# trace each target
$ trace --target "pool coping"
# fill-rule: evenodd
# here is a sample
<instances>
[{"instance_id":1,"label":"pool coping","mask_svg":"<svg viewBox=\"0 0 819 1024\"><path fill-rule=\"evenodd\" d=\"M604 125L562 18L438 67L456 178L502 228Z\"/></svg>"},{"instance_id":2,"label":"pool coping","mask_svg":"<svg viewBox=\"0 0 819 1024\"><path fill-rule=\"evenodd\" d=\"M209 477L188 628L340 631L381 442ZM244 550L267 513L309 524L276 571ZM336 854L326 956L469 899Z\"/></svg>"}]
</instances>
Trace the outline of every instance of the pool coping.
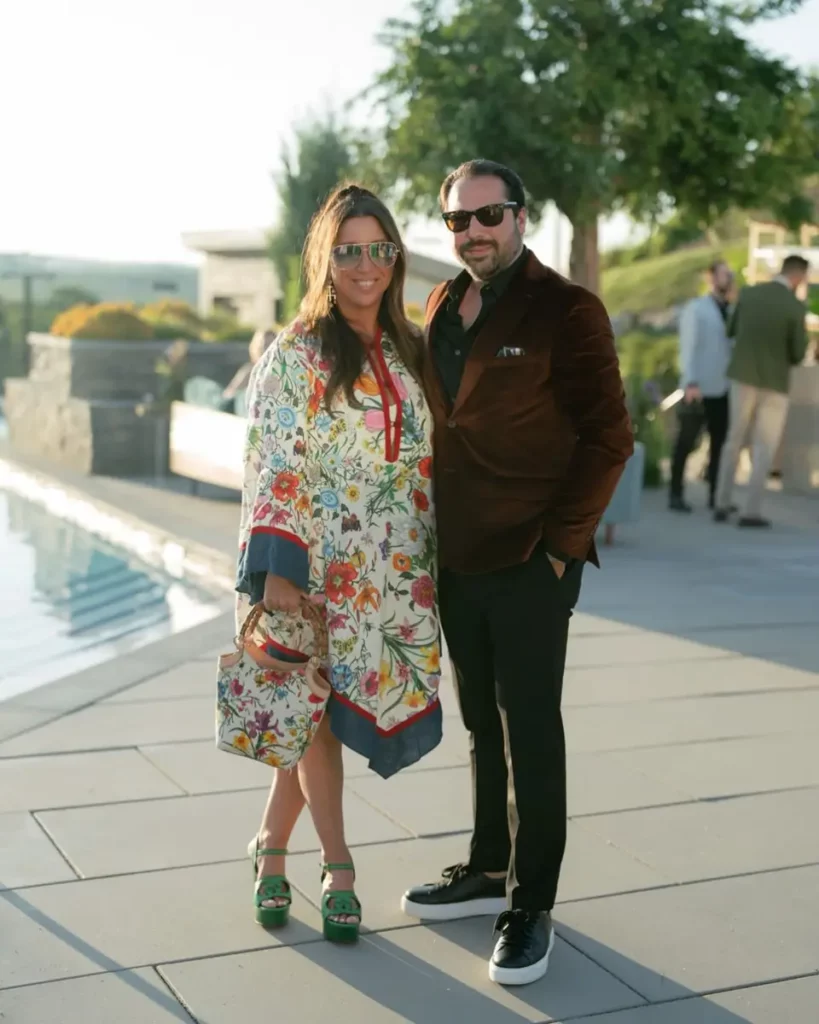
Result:
<instances>
[{"instance_id":1,"label":"pool coping","mask_svg":"<svg viewBox=\"0 0 819 1024\"><path fill-rule=\"evenodd\" d=\"M0 743L78 711L188 661L212 659L215 667L216 658L214 638L224 637L226 651L234 630L233 602L235 561L231 556L160 527L85 492L82 488L11 458L4 452L0 458L0 485L37 504L176 579L198 587L211 595L216 613L207 620L158 640L150 641L132 651L78 671L0 702Z\"/></svg>"},{"instance_id":2,"label":"pool coping","mask_svg":"<svg viewBox=\"0 0 819 1024\"><path fill-rule=\"evenodd\" d=\"M60 518L129 553L177 580L189 583L218 596L233 593L235 578L235 558L167 530L88 493L78 486L28 466L23 462L0 455L0 486L47 509Z\"/></svg>"}]
</instances>

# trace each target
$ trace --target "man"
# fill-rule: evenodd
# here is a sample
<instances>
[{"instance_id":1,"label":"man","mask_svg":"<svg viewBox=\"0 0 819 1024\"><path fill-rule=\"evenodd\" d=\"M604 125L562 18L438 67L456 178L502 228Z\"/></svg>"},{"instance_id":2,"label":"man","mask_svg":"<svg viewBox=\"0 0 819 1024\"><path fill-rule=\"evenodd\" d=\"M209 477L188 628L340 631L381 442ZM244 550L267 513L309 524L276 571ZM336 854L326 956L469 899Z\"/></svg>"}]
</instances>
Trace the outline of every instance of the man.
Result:
<instances>
[{"instance_id":1,"label":"man","mask_svg":"<svg viewBox=\"0 0 819 1024\"><path fill-rule=\"evenodd\" d=\"M792 255L785 259L780 274L774 280L743 290L729 324L729 335L736 340L728 371L730 382L730 426L720 469L714 517L717 522L727 522L732 510L731 500L739 454L750 432L752 445L752 473L748 487L744 512L738 522L741 527L770 527L770 521L761 515L762 499L769 471L783 434L787 416L790 369L803 361L807 347L804 306L794 294L808 277L809 263L802 256Z\"/></svg>"},{"instance_id":2,"label":"man","mask_svg":"<svg viewBox=\"0 0 819 1024\"><path fill-rule=\"evenodd\" d=\"M526 984L544 975L554 938L551 919L566 836L565 744L560 706L569 619L578 597L584 561L597 561L592 537L634 446L609 318L597 297L546 268L523 245L527 208L523 185L513 170L481 159L464 164L445 180L439 198L464 273L435 289L427 304L428 348L426 383L435 425L435 488L439 535L441 616L455 674L461 712L470 736L475 826L467 863L446 870L441 882L410 889L403 899L406 913L438 921L500 912L496 927L500 934L489 968L490 978L504 984Z\"/></svg>"},{"instance_id":3,"label":"man","mask_svg":"<svg viewBox=\"0 0 819 1024\"><path fill-rule=\"evenodd\" d=\"M729 299L734 280L732 272L724 261L717 261L709 269L709 293L687 303L682 315L680 326L680 387L685 391L680 408L678 432L672 459L669 506L672 511L691 513L692 507L684 498L684 482L686 461L698 441L704 420L709 434L710 450L707 478L709 485L709 508L714 509L720 457L727 433L729 419L727 370L731 353L731 342L727 334Z\"/></svg>"}]
</instances>

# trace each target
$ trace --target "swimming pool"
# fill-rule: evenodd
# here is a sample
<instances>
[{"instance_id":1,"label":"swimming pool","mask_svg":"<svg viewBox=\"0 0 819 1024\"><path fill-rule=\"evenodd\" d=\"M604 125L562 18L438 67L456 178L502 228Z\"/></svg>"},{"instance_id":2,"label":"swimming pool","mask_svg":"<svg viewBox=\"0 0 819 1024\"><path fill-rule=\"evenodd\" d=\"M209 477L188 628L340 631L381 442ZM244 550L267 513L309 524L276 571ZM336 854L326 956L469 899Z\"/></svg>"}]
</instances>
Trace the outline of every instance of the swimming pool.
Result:
<instances>
[{"instance_id":1,"label":"swimming pool","mask_svg":"<svg viewBox=\"0 0 819 1024\"><path fill-rule=\"evenodd\" d=\"M219 612L219 599L205 590L167 574L20 495L0 488L0 701L130 651L150 642L210 619Z\"/></svg>"}]
</instances>

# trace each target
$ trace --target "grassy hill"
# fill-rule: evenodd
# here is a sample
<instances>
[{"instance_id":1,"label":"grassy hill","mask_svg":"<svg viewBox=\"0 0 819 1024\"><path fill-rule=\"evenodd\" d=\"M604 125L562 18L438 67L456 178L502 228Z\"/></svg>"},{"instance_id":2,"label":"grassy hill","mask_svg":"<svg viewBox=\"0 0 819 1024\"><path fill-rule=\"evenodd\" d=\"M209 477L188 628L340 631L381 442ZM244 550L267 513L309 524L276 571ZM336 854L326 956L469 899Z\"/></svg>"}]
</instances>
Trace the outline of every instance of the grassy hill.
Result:
<instances>
[{"instance_id":1,"label":"grassy hill","mask_svg":"<svg viewBox=\"0 0 819 1024\"><path fill-rule=\"evenodd\" d=\"M704 245L681 249L655 257L639 260L624 266L615 266L604 271L602 277L603 298L611 315L661 311L682 303L698 294L701 288L702 272L717 258L724 258L738 274L742 273L747 263L747 239L715 247Z\"/></svg>"}]
</instances>

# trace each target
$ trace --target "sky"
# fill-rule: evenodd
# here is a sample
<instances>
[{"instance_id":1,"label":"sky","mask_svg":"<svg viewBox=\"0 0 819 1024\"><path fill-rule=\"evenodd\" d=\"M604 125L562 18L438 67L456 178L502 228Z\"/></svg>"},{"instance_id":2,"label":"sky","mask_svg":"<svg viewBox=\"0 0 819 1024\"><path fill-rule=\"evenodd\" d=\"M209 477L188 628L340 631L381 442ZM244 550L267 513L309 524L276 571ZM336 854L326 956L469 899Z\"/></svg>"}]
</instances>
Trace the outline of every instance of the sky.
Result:
<instances>
[{"instance_id":1,"label":"sky","mask_svg":"<svg viewBox=\"0 0 819 1024\"><path fill-rule=\"evenodd\" d=\"M292 125L304 117L357 95L388 59L374 38L385 19L407 11L407 0L295 0L70 0L6 0L0 23L0 252L26 252L105 259L195 261L180 239L183 232L268 226L275 218L276 200L271 175ZM754 30L755 42L802 65L817 60L819 0L807 0L799 14ZM432 253L446 243L444 228L414 224L408 239ZM622 219L604 228L603 244L624 240L629 227ZM553 220L539 232L544 247L554 245Z\"/></svg>"}]
</instances>

